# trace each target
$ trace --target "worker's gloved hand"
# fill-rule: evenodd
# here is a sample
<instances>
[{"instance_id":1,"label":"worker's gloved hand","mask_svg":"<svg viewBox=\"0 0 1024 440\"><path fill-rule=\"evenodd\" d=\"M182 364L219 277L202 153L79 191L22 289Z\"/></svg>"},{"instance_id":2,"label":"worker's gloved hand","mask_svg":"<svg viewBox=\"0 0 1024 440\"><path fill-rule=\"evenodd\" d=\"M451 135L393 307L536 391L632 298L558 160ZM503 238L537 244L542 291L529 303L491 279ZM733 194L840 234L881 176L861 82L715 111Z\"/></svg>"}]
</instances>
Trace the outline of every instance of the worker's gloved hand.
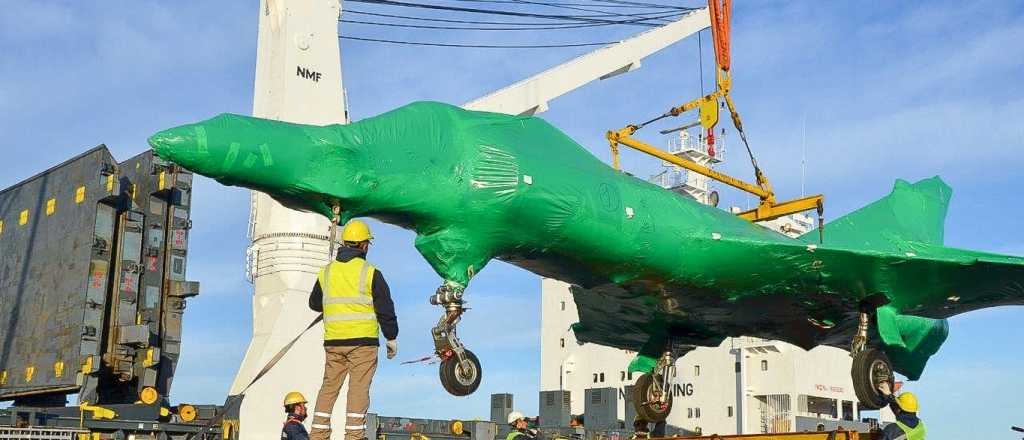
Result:
<instances>
[{"instance_id":1,"label":"worker's gloved hand","mask_svg":"<svg viewBox=\"0 0 1024 440\"><path fill-rule=\"evenodd\" d=\"M892 393L889 382L887 381L882 381L878 386L878 390L880 391L883 396L890 396Z\"/></svg>"},{"instance_id":2,"label":"worker's gloved hand","mask_svg":"<svg viewBox=\"0 0 1024 440\"><path fill-rule=\"evenodd\" d=\"M397 354L397 340L386 340L387 355L387 359L393 359Z\"/></svg>"}]
</instances>

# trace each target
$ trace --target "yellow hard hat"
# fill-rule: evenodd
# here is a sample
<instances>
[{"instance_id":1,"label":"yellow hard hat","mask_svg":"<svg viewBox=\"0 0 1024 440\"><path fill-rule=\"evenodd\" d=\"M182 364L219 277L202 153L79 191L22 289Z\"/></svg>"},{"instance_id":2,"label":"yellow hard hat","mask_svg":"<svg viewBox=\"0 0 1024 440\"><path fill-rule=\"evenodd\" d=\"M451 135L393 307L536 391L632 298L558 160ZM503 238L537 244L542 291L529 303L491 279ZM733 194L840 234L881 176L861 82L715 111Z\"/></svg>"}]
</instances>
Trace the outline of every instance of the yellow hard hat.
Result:
<instances>
[{"instance_id":1,"label":"yellow hard hat","mask_svg":"<svg viewBox=\"0 0 1024 440\"><path fill-rule=\"evenodd\" d=\"M342 240L348 242L359 242L371 240L373 237L367 224L359 220L350 220L345 226L342 233Z\"/></svg>"},{"instance_id":2,"label":"yellow hard hat","mask_svg":"<svg viewBox=\"0 0 1024 440\"><path fill-rule=\"evenodd\" d=\"M907 412L916 413L919 408L918 402L916 396L910 392L906 392L899 395L896 400L899 406L903 411Z\"/></svg>"},{"instance_id":3,"label":"yellow hard hat","mask_svg":"<svg viewBox=\"0 0 1024 440\"><path fill-rule=\"evenodd\" d=\"M296 391L291 392L287 393L284 399L284 406L300 403L304 404L308 402L301 392Z\"/></svg>"}]
</instances>

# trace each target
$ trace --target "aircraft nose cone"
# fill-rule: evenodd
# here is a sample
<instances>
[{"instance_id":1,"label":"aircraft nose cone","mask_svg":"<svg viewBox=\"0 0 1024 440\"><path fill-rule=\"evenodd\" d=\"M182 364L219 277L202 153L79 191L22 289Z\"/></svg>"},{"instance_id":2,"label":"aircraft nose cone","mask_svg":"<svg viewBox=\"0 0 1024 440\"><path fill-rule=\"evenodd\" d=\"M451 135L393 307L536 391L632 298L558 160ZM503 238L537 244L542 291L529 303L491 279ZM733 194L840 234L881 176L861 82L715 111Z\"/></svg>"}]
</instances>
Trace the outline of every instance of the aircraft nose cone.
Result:
<instances>
[{"instance_id":1,"label":"aircraft nose cone","mask_svg":"<svg viewBox=\"0 0 1024 440\"><path fill-rule=\"evenodd\" d=\"M150 137L148 140L149 145L154 149L157 154L163 157L167 154L173 154L180 151L189 145L195 144L195 140L191 130L186 129L187 125L158 132Z\"/></svg>"},{"instance_id":2,"label":"aircraft nose cone","mask_svg":"<svg viewBox=\"0 0 1024 440\"><path fill-rule=\"evenodd\" d=\"M201 126L194 124L189 124L158 132L149 138L148 142L157 156L176 163L197 172L197 168L203 168L203 160L209 155L206 139Z\"/></svg>"}]
</instances>

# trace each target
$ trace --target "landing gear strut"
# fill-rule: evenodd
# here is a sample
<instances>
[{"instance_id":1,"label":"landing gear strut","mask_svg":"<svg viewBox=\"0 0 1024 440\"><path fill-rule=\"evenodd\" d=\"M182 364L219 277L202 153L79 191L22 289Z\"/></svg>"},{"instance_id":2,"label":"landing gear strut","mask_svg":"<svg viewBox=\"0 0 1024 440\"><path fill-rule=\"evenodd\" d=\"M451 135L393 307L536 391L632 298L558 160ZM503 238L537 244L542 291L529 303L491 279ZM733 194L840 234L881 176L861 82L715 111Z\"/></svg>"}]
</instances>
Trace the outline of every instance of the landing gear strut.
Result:
<instances>
[{"instance_id":1,"label":"landing gear strut","mask_svg":"<svg viewBox=\"0 0 1024 440\"><path fill-rule=\"evenodd\" d=\"M657 422L664 421L668 416L672 408L671 378L675 376L675 357L670 349L660 357L652 372L641 375L636 381L631 398L638 417L649 422Z\"/></svg>"},{"instance_id":2,"label":"landing gear strut","mask_svg":"<svg viewBox=\"0 0 1024 440\"><path fill-rule=\"evenodd\" d=\"M875 410L884 407L887 403L885 398L878 389L879 383L888 382L892 386L894 378L891 362L883 351L873 348L867 348L869 321L868 313L862 312L860 316L860 321L857 332L852 341L850 353L853 358L851 373L855 393L859 400L861 409Z\"/></svg>"},{"instance_id":3,"label":"landing gear strut","mask_svg":"<svg viewBox=\"0 0 1024 440\"><path fill-rule=\"evenodd\" d=\"M432 330L432 334L435 346L435 353L441 360L439 375L443 387L451 394L457 396L463 396L471 394L479 387L482 375L482 369L478 358L461 343L457 336L456 326L465 310L462 299L464 288L446 283L437 289L436 293L430 297L430 303L444 307L444 313Z\"/></svg>"}]
</instances>

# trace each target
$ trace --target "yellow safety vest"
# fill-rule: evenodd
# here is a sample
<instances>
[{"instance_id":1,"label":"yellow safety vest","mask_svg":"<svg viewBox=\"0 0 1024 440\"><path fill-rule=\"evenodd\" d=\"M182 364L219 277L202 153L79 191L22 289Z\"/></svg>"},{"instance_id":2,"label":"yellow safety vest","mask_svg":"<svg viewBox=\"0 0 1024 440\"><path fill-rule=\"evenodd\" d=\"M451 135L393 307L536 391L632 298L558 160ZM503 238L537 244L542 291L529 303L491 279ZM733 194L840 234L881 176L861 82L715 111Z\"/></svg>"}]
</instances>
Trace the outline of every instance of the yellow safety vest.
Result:
<instances>
[{"instance_id":1,"label":"yellow safety vest","mask_svg":"<svg viewBox=\"0 0 1024 440\"><path fill-rule=\"evenodd\" d=\"M378 338L379 328L372 299L372 284L375 268L362 258L353 258L346 262L334 261L320 270L318 274L318 279L323 293L322 298L324 321L324 340L332 340L366 338Z\"/></svg>"},{"instance_id":2,"label":"yellow safety vest","mask_svg":"<svg viewBox=\"0 0 1024 440\"><path fill-rule=\"evenodd\" d=\"M523 436L525 437L525 434L515 429L511 430L513 431L510 431L505 440L514 440L518 437Z\"/></svg>"},{"instance_id":3,"label":"yellow safety vest","mask_svg":"<svg viewBox=\"0 0 1024 440\"><path fill-rule=\"evenodd\" d=\"M917 425L913 428L910 427L898 421L895 422L898 427L903 431L906 440L925 440L926 430L923 421L919 420Z\"/></svg>"}]
</instances>

